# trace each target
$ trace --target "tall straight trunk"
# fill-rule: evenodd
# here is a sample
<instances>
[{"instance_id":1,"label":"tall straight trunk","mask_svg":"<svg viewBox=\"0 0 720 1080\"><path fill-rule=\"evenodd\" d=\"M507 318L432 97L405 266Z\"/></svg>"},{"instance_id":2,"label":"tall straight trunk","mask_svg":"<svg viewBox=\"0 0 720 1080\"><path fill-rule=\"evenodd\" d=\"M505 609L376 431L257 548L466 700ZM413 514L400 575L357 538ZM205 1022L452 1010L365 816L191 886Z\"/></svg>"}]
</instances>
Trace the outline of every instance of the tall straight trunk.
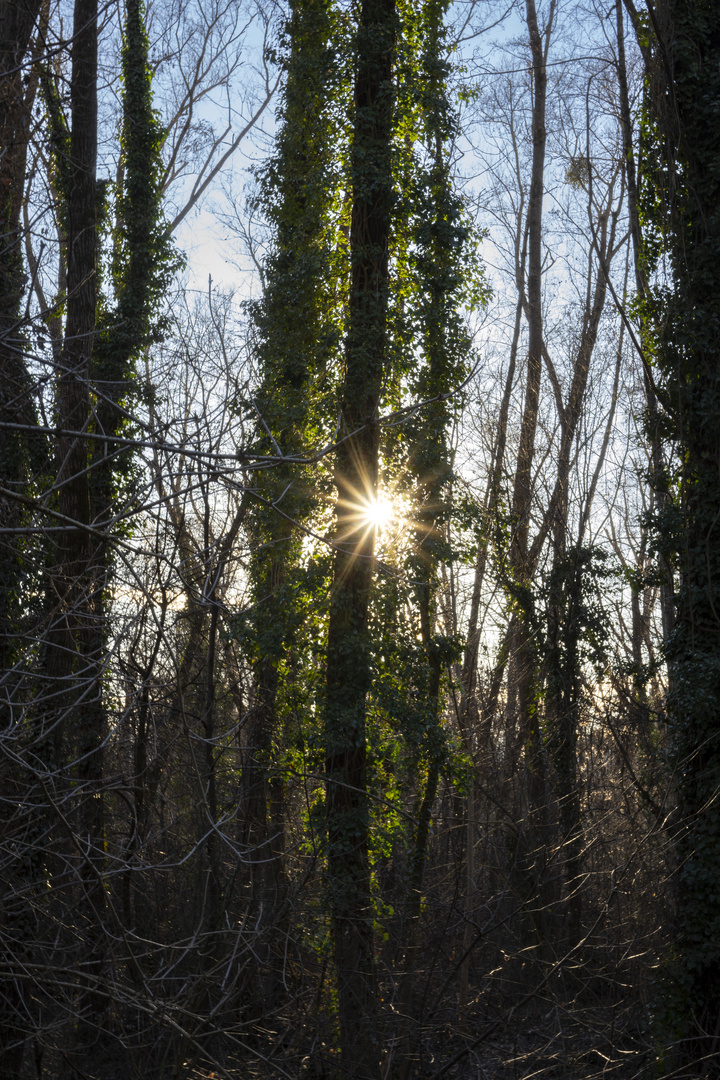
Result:
<instances>
[{"instance_id":1,"label":"tall straight trunk","mask_svg":"<svg viewBox=\"0 0 720 1080\"><path fill-rule=\"evenodd\" d=\"M543 867L532 852L542 852L543 844L538 840L537 829L541 830L545 804L545 780L538 712L534 702L533 685L536 674L529 620L531 573L528 556L533 470L543 351L542 282L542 238L544 171L546 147L547 54L555 11L555 1L551 3L544 33L540 32L534 0L526 0L526 16L532 59L533 100L532 111L532 161L527 220L528 241L527 280L528 355L525 394L511 509L513 531L509 555L513 589L521 614L517 620L511 645L512 659L508 675L514 682L509 695L516 703L519 738L525 750L528 810L528 858L536 859L533 874L537 880L543 877Z\"/></svg>"},{"instance_id":2,"label":"tall straight trunk","mask_svg":"<svg viewBox=\"0 0 720 1080\"><path fill-rule=\"evenodd\" d=\"M336 546L328 637L325 724L327 790L328 868L335 964L337 972L342 1070L345 1077L372 1080L379 1076L379 1050L376 1017L377 1008L373 951L373 915L368 858L368 812L366 766L365 704L370 678L368 615L375 535L363 517L362 503L376 497L378 466L378 405L386 363L386 325L388 294L388 258L392 186L391 138L393 107L392 67L395 31L394 0L363 0L355 45L355 103L352 152L351 278L345 376L341 403L344 432L353 434L338 449L336 461Z\"/></svg>"},{"instance_id":3,"label":"tall straight trunk","mask_svg":"<svg viewBox=\"0 0 720 1080\"><path fill-rule=\"evenodd\" d=\"M57 478L60 512L77 527L63 534L58 546L61 608L54 625L61 638L54 657L55 675L71 686L57 727L64 730L65 753L76 759L78 805L76 825L85 851L79 871L81 889L78 916L84 941L83 969L96 978L102 964L102 923L106 897L100 876L103 858L104 804L100 788L103 765L104 716L101 695L97 625L100 588L94 568L97 558L97 537L90 532L91 514L86 431L91 420L90 371L96 326L97 283L96 276L97 53L97 0L76 0L73 25L70 152L68 164L67 241L67 311L64 347L57 390L58 421L63 433L57 441ZM94 1037L92 1023L105 1001L95 993L81 988L78 1001L80 1021L76 1030L77 1048L82 1051Z\"/></svg>"},{"instance_id":4,"label":"tall straight trunk","mask_svg":"<svg viewBox=\"0 0 720 1080\"><path fill-rule=\"evenodd\" d=\"M253 403L260 419L258 438L268 454L285 454L285 461L255 474L254 489L258 497L251 510L252 551L249 570L254 605L252 618L256 653L253 676L254 696L244 777L254 901L258 911L259 943L255 953L259 970L260 1011L275 1009L284 992L283 964L278 944L287 940L289 910L284 901L284 780L273 759L273 748L281 744L286 703L285 686L298 618L295 585L304 561L301 526L311 515L317 496L306 468L287 460L310 453L318 428L318 388L330 363L339 359L335 332L337 279L333 267L336 236L328 224L335 217L330 208L336 191L335 157L338 84L336 12L331 0L294 0L286 28L285 85L278 110L282 120L262 196L275 243L267 260L263 297L254 308L258 364L262 377Z\"/></svg>"},{"instance_id":5,"label":"tall straight trunk","mask_svg":"<svg viewBox=\"0 0 720 1080\"><path fill-rule=\"evenodd\" d=\"M40 13L41 0L2 0L0 7L0 424L17 423L31 427L35 420L31 396L31 381L25 364L21 306L26 281L23 271L21 213L25 191L27 150L31 129L31 98L25 78L32 36ZM20 1075L28 1015L32 1010L22 977L17 977L11 961L16 957L20 970L33 937L33 926L27 911L28 886L38 877L41 855L36 830L21 808L28 794L27 780L9 756L0 760L0 785L6 797L0 816L0 827L6 837L17 836L17 849L29 852L0 883L0 917L8 966L0 984L0 1074L10 1076ZM42 451L41 440L0 426L0 517L9 534L0 547L0 728L8 739L14 734L12 669L15 660L22 588L22 568L17 536L10 530L22 528L25 517L21 500L33 463L33 442Z\"/></svg>"},{"instance_id":6,"label":"tall straight trunk","mask_svg":"<svg viewBox=\"0 0 720 1080\"><path fill-rule=\"evenodd\" d=\"M677 1074L717 1076L720 1053L720 865L718 850L720 831L720 607L720 362L720 169L718 165L717 113L720 96L720 23L715 5L699 0L662 0L648 8L656 38L652 43L656 59L649 83L648 111L655 127L647 126L648 146L643 162L645 188L651 193L652 226L663 236L665 264L672 273L672 289L655 293L647 318L655 320L655 377L662 395L663 421L678 444L677 473L671 492L673 516L662 512L656 516L659 539L674 556L679 570L675 626L665 647L672 676L668 690L669 751L678 790L678 816L672 824L679 867L677 894L680 933L674 938L674 981L665 1000L669 1015L664 1035L682 1036L685 1042L674 1044L684 1057Z\"/></svg>"}]
</instances>

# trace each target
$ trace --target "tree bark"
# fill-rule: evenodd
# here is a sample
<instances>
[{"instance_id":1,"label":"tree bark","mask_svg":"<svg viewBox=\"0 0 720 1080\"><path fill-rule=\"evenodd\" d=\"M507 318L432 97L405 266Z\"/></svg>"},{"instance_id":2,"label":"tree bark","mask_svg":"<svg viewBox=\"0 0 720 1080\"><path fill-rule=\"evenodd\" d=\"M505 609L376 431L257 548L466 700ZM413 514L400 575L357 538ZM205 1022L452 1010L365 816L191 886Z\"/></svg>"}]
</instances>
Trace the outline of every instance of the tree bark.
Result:
<instances>
[{"instance_id":1,"label":"tree bark","mask_svg":"<svg viewBox=\"0 0 720 1080\"><path fill-rule=\"evenodd\" d=\"M521 869L529 858L533 859L533 875L539 881L545 878L542 863L543 843L538 834L544 831L543 824L546 811L545 771L538 713L531 687L536 674L530 625L531 611L531 567L529 561L529 534L533 492L532 481L543 352L542 280L542 225L546 139L547 55L555 11L555 1L551 3L546 27L541 35L534 0L526 0L526 16L532 59L533 98L532 115L532 160L527 222L528 236L527 286L528 354L524 404L511 509L512 536L510 543L509 560L512 578L510 584L519 612L511 645L512 660L508 677L514 682L509 691L516 703L519 737L525 752L529 834L527 858L518 861ZM538 917L538 925L543 922L542 912Z\"/></svg>"},{"instance_id":2,"label":"tree bark","mask_svg":"<svg viewBox=\"0 0 720 1080\"><path fill-rule=\"evenodd\" d=\"M681 929L676 941L675 983L669 996L673 1032L682 1031L684 1066L704 1076L716 1076L720 1039L720 862L718 855L720 762L720 486L717 463L720 458L720 216L720 176L716 122L720 88L720 24L714 7L698 0L666 0L649 8L655 38L650 105L656 136L643 160L644 182L651 190L655 228L661 230L674 286L663 295L655 294L648 317L655 319L656 357L665 423L680 446L672 515L658 514L658 533L665 549L674 554L679 570L676 623L665 650L672 677L667 697L673 763L677 776L679 812L675 833L679 869L677 895Z\"/></svg>"},{"instance_id":3,"label":"tree bark","mask_svg":"<svg viewBox=\"0 0 720 1080\"><path fill-rule=\"evenodd\" d=\"M336 460L336 546L328 637L325 724L327 790L328 869L335 962L337 970L342 1067L344 1077L375 1080L380 1074L373 944L373 911L368 861L368 812L366 766L365 701L370 679L368 608L372 576L374 533L363 516L363 506L375 501L378 470L378 405L386 363L386 325L388 290L388 253L392 188L391 143L393 104L392 68L395 30L394 0L363 0L356 38L355 106L352 151L351 287L345 375L341 403L344 432L355 433L340 446Z\"/></svg>"},{"instance_id":4,"label":"tree bark","mask_svg":"<svg viewBox=\"0 0 720 1080\"><path fill-rule=\"evenodd\" d=\"M33 465L38 472L43 458L43 440L32 435L29 429L35 424L31 381L25 361L21 304L27 279L23 271L21 211L25 194L27 151L32 125L32 92L25 79L29 68L31 41L41 8L41 0L4 0L0 5L0 423L23 424L29 430L22 432L0 427L0 518L7 529L20 529L27 518L21 500ZM0 885L0 913L10 969L3 977L0 992L0 1074L11 1076L20 1075L30 1005L23 980L12 975L12 957L22 963L33 936L33 921L27 906L28 887L35 881L41 856L33 825L21 807L27 795L27 776L20 775L17 764L4 757L0 763L0 784L4 793L14 792L10 805L20 808L19 815L3 807L1 825L7 838L22 829L19 847L30 853ZM0 725L7 739L13 738L17 729L9 702L13 699L12 672L16 657L21 604L23 567L16 536L11 533L0 545Z\"/></svg>"},{"instance_id":5,"label":"tree bark","mask_svg":"<svg viewBox=\"0 0 720 1080\"><path fill-rule=\"evenodd\" d=\"M75 0L70 97L72 122L67 177L67 309L65 340L57 386L57 412L61 433L56 445L59 512L76 527L63 533L57 547L58 565L53 582L58 598L47 657L57 686L65 687L57 717L55 744L74 765L78 796L76 826L84 852L78 871L80 890L77 915L85 952L82 963L91 976L98 976L103 962L103 922L106 899L101 877L104 854L104 802L101 790L105 725L101 691L102 656L98 652L101 583L97 580L98 536L92 532L86 432L91 421L90 370L96 330L97 281L96 188L97 140L97 0ZM106 997L80 987L77 1002L79 1020L75 1033L76 1052L85 1054L98 1035L93 1022L106 1004Z\"/></svg>"}]
</instances>

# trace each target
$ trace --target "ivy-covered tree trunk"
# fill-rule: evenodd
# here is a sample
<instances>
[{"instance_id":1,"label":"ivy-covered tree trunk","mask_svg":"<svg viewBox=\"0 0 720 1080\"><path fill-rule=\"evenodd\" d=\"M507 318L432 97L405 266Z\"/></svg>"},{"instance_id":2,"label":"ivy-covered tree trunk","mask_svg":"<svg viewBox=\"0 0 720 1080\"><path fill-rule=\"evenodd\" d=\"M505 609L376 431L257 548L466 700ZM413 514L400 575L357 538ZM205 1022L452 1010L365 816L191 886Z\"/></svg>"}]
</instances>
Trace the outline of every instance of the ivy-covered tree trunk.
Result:
<instances>
[{"instance_id":1,"label":"ivy-covered tree trunk","mask_svg":"<svg viewBox=\"0 0 720 1080\"><path fill-rule=\"evenodd\" d=\"M334 154L338 137L336 113L342 90L338 77L336 20L330 0L295 0L286 28L285 83L280 110L281 123L274 156L264 170L260 201L274 232L272 249L267 260L264 293L253 312L258 338L256 348L262 378L252 405L259 417L257 449L275 462L255 475L249 529L253 545L249 572L254 603L248 640L253 652L254 699L243 779L246 796L246 828L253 878L253 899L260 913L260 939L257 951L259 972L257 1014L274 1009L283 991L282 970L284 959L275 952L279 941L284 941L288 913L284 893L284 784L276 754L281 751L285 680L293 637L303 620L297 609L302 573L302 528L316 502L307 466L292 460L312 453L330 434L323 429L323 386L338 354L335 230L331 206L335 195Z\"/></svg>"},{"instance_id":2,"label":"ivy-covered tree trunk","mask_svg":"<svg viewBox=\"0 0 720 1080\"><path fill-rule=\"evenodd\" d=\"M59 429L56 446L56 478L59 510L67 524L56 545L57 561L49 573L49 598L54 604L48 638L46 669L53 691L53 707L46 716L54 726L55 765L69 765L77 797L72 825L87 840L76 865L79 894L76 901L76 917L87 981L81 980L77 990L78 1021L73 1031L74 1053L84 1055L96 1035L93 1025L104 1002L96 992L102 963L102 914L106 898L98 876L98 853L102 851L103 805L98 783L101 770L96 729L102 710L97 672L98 657L93 647L96 596L91 569L98 537L92 532L86 432L91 422L90 368L96 330L97 286L97 0L77 0L74 7L71 88L71 130L64 162L67 233L67 314L56 400Z\"/></svg>"},{"instance_id":3,"label":"ivy-covered tree trunk","mask_svg":"<svg viewBox=\"0 0 720 1080\"><path fill-rule=\"evenodd\" d=\"M20 773L16 750L22 731L12 707L15 662L24 600L20 531L28 518L23 501L31 474L42 464L43 439L5 425L23 425L29 430L35 422L31 381L25 361L21 304L26 280L23 272L21 214L25 190L27 147L31 132L32 80L27 77L30 64L30 47L41 6L40 0L2 0L0 8L0 518L6 533L0 547L0 726L11 753L0 756L0 788L5 796L0 811L0 832L26 854L0 884L0 914L7 964L0 983L0 1075L20 1075L28 1017L33 1009L21 971L32 943L34 925L26 898L37 875L38 851L37 822L21 810L28 778Z\"/></svg>"},{"instance_id":4,"label":"ivy-covered tree trunk","mask_svg":"<svg viewBox=\"0 0 720 1080\"><path fill-rule=\"evenodd\" d=\"M83 970L90 977L78 987L75 1050L83 1059L97 1035L97 1018L109 1001L101 989L107 897L103 876L105 859L104 750L107 733L104 680L109 629L106 600L112 565L112 518L130 467L130 451L119 452L118 441L127 426L125 407L135 392L135 359L154 337L153 314L167 284L172 263L160 213L160 128L152 108L143 12L140 0L129 0L123 42L123 123L121 141L124 183L116 192L118 225L114 239L112 273L116 305L109 307L100 294L99 267L102 249L99 238L104 216L104 192L96 178L98 126L97 69L98 43L97 0L76 0L72 49L71 128L68 139L49 84L47 94L61 214L67 229L67 312L56 399L59 432L56 445L56 478L59 510L66 525L47 570L49 623L45 667L52 693L40 719L51 726L56 768L66 769L78 798L72 824L83 841L78 847L78 928L84 943Z\"/></svg>"},{"instance_id":5,"label":"ivy-covered tree trunk","mask_svg":"<svg viewBox=\"0 0 720 1080\"><path fill-rule=\"evenodd\" d=\"M368 814L366 764L365 704L370 681L370 649L368 611L373 566L374 534L362 509L376 497L378 470L378 408L386 362L386 328L392 183L391 139L394 96L392 74L395 22L394 0L363 0L355 42L355 93L351 164L352 201L349 321L341 402L343 441L336 454L337 499L334 538L336 546L327 651L327 683L325 713L327 792L328 868L334 950L339 996L339 1015L343 1076L373 1080L380 1075L373 948L373 911L368 860Z\"/></svg>"},{"instance_id":6,"label":"ivy-covered tree trunk","mask_svg":"<svg viewBox=\"0 0 720 1080\"><path fill-rule=\"evenodd\" d=\"M666 651L672 678L668 704L673 760L678 783L679 809L677 840L680 870L677 894L680 933L674 987L667 989L668 1035L683 1039L683 1058L701 1075L716 1075L720 1051L720 683L720 325L720 23L716 6L706 0L668 0L659 6L652 25L663 37L655 42L656 57L651 104L658 137L645 156L641 204L649 244L664 234L672 269L673 292L653 295L646 306L656 333L661 398L669 434L680 446L675 502L661 507L658 517L660 547L674 552L680 581L677 597L677 622Z\"/></svg>"},{"instance_id":7,"label":"ivy-covered tree trunk","mask_svg":"<svg viewBox=\"0 0 720 1080\"><path fill-rule=\"evenodd\" d=\"M416 203L411 239L414 295L411 301L416 322L418 356L410 383L415 400L425 403L402 434L408 445L407 475L412 485L414 523L406 565L407 578L412 581L424 660L416 693L422 733L418 761L424 784L417 800L415 829L410 852L403 929L403 962L397 997L402 1034L393 1064L395 1076L406 1079L416 1062L422 997L417 984L422 957L421 926L422 900L432 817L442 768L449 750L443 725L442 675L456 656L456 645L438 625L439 569L454 556L448 541L451 515L452 457L447 434L457 403L450 400L451 391L461 385L469 367L470 342L460 309L463 303L484 302L484 287L460 199L453 190L450 155L457 124L447 93L448 66L444 0L428 0L417 12L420 53L411 81L420 85L418 125L421 135L410 181Z\"/></svg>"}]
</instances>

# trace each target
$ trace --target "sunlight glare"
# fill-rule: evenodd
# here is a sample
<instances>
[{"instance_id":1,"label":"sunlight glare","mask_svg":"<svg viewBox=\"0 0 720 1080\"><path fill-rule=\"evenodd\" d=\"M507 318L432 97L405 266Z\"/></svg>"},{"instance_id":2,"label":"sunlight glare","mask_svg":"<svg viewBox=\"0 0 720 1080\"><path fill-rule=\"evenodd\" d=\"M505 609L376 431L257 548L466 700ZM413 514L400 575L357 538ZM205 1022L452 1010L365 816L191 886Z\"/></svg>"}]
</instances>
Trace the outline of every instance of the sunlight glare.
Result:
<instances>
[{"instance_id":1,"label":"sunlight glare","mask_svg":"<svg viewBox=\"0 0 720 1080\"><path fill-rule=\"evenodd\" d=\"M381 529L386 526L390 522L394 515L394 509L392 504L381 496L377 500L369 504L364 511L364 515L368 523L375 529Z\"/></svg>"}]
</instances>

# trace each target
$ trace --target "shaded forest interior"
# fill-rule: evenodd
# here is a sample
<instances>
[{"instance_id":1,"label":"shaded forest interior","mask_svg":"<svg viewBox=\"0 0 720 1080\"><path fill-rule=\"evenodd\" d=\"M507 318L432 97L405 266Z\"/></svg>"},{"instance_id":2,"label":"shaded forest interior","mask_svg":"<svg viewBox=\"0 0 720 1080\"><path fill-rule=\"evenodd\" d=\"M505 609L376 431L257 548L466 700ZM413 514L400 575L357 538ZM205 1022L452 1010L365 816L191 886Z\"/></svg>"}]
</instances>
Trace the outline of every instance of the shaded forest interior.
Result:
<instances>
[{"instance_id":1,"label":"shaded forest interior","mask_svg":"<svg viewBox=\"0 0 720 1080\"><path fill-rule=\"evenodd\" d=\"M714 0L574 1L298 0L124 0L0 0L0 1080L198 1080L211 1077L304 1080L720 1079L720 13Z\"/></svg>"}]
</instances>

